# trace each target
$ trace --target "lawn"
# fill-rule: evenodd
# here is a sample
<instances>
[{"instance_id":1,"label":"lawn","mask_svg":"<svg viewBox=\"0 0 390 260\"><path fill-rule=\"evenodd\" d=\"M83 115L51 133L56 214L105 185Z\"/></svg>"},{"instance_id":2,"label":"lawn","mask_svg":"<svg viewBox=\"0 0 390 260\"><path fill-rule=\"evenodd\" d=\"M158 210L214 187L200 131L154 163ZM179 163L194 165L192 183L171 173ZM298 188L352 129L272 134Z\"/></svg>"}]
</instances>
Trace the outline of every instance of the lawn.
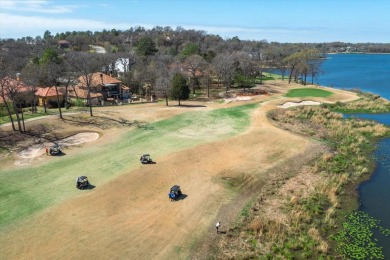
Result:
<instances>
[{"instance_id":1,"label":"lawn","mask_svg":"<svg viewBox=\"0 0 390 260\"><path fill-rule=\"evenodd\" d=\"M328 97L332 95L333 93L329 91L324 90L315 88L298 88L300 89L295 89L289 90L287 94L284 96L289 97Z\"/></svg>"},{"instance_id":2,"label":"lawn","mask_svg":"<svg viewBox=\"0 0 390 260\"><path fill-rule=\"evenodd\" d=\"M249 114L258 105L250 104L238 107L190 112L164 120L149 124L127 132L117 140L112 140L111 144L103 145L96 141L96 146L79 150L73 155L71 150L67 155L60 157L51 157L48 162L36 167L26 166L11 170L7 169L0 169L0 229L8 227L12 224L46 208L62 202L81 193L75 187L76 176L87 175L93 185L100 186L122 174L127 173L139 166L139 156L144 153L150 153L155 160L165 155L204 143L216 141L241 133L249 126L250 121Z\"/></svg>"}]
</instances>

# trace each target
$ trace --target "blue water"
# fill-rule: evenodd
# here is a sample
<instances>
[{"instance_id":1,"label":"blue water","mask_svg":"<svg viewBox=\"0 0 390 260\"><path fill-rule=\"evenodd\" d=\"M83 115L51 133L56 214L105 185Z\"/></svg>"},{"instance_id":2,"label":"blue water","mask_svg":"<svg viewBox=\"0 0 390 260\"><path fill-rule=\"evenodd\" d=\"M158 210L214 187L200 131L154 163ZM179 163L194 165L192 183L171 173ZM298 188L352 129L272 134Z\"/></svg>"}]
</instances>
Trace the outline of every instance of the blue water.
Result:
<instances>
[{"instance_id":1,"label":"blue water","mask_svg":"<svg viewBox=\"0 0 390 260\"><path fill-rule=\"evenodd\" d=\"M384 54L335 54L333 55L328 55L321 68L323 71L315 81L320 85L327 86L332 86L337 88L348 89L356 88L364 91L378 94L390 100L390 55Z\"/></svg>"},{"instance_id":2,"label":"blue water","mask_svg":"<svg viewBox=\"0 0 390 260\"><path fill-rule=\"evenodd\" d=\"M317 80L318 85L331 86L336 88L345 89L359 88L364 91L378 94L390 100L390 55L372 54L339 54L335 55L329 55L323 64L322 68L324 72ZM390 228L390 138L386 138L378 141L376 150L374 154L376 162L376 166L372 176L369 180L361 184L358 189L360 200L360 210L381 221L381 225L386 228ZM390 126L390 114L355 114L354 116L377 121ZM390 237L386 237L375 232L374 236L379 240L378 244L382 246L385 259L390 259Z\"/></svg>"}]
</instances>

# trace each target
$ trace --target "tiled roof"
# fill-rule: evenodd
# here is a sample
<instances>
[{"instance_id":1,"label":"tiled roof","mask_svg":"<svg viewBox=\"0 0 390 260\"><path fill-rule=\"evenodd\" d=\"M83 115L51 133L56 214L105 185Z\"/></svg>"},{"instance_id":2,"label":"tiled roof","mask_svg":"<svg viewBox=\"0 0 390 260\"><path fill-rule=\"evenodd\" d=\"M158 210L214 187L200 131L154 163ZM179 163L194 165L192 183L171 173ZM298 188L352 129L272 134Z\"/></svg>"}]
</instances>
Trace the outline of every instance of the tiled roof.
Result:
<instances>
[{"instance_id":1,"label":"tiled roof","mask_svg":"<svg viewBox=\"0 0 390 260\"><path fill-rule=\"evenodd\" d=\"M73 88L69 88L68 91L68 96L76 98L76 97L84 99L87 99L88 91L85 89L79 88L81 87L76 86L73 90ZM104 96L100 93L95 93L91 92L90 95L91 98L97 98L102 97Z\"/></svg>"},{"instance_id":2,"label":"tiled roof","mask_svg":"<svg viewBox=\"0 0 390 260\"><path fill-rule=\"evenodd\" d=\"M91 75L91 87L104 84L118 84L122 83L121 81L115 78L100 72L96 72ZM85 77L81 76L78 79L81 85L85 86Z\"/></svg>"},{"instance_id":3,"label":"tiled roof","mask_svg":"<svg viewBox=\"0 0 390 260\"><path fill-rule=\"evenodd\" d=\"M33 90L34 89L33 86L27 84L20 80L11 78L11 77L6 76L8 77L5 77L0 79L1 83L5 88L5 98L7 101L10 100L10 99L7 94L7 88L13 88L17 89L17 92L20 93L27 93ZM1 97L0 99L0 103L3 103L3 99Z\"/></svg>"},{"instance_id":4,"label":"tiled roof","mask_svg":"<svg viewBox=\"0 0 390 260\"><path fill-rule=\"evenodd\" d=\"M35 93L36 96L43 97L50 97L57 96L56 90L54 86L50 87L39 87ZM58 94L59 96L63 96L64 94L63 95L64 90L63 87L58 87Z\"/></svg>"},{"instance_id":5,"label":"tiled roof","mask_svg":"<svg viewBox=\"0 0 390 260\"><path fill-rule=\"evenodd\" d=\"M6 84L11 87L17 88L18 90L18 92L27 92L34 88L32 86L27 84L20 80L11 78L9 77L5 77L1 79L2 82L7 81L7 83Z\"/></svg>"}]
</instances>

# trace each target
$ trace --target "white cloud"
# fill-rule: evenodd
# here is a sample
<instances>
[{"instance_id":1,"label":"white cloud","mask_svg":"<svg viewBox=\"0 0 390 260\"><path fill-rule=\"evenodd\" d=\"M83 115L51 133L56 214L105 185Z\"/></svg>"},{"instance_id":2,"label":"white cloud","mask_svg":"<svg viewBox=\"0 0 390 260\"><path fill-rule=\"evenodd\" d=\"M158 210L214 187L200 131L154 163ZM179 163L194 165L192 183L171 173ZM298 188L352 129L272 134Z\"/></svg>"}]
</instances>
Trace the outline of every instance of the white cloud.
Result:
<instances>
[{"instance_id":1,"label":"white cloud","mask_svg":"<svg viewBox=\"0 0 390 260\"><path fill-rule=\"evenodd\" d=\"M0 34L0 38L19 38L25 36L32 36L43 35L43 31L49 30L53 34L58 32L73 31L101 30L105 29L109 30L113 28L123 30L128 29L137 25L125 23L112 23L101 21L85 19L67 18L55 18L36 16L30 16L16 15L5 13L0 13L0 21L1 27ZM152 26L148 25L137 24L146 28L152 28Z\"/></svg>"},{"instance_id":2,"label":"white cloud","mask_svg":"<svg viewBox=\"0 0 390 260\"><path fill-rule=\"evenodd\" d=\"M78 7L79 6L71 5L53 5L51 1L41 0L23 0L25 1L17 0L2 0L1 5L2 9L7 10L9 10L21 12L28 12L47 13L56 14L65 13L69 13L73 11L74 9Z\"/></svg>"},{"instance_id":3,"label":"white cloud","mask_svg":"<svg viewBox=\"0 0 390 260\"><path fill-rule=\"evenodd\" d=\"M104 29L110 30L112 29L125 30L131 27L141 26L147 29L150 29L157 25L125 22L116 23L99 20L68 18L54 18L38 16L29 16L17 15L6 13L0 13L0 38L20 38L26 36L30 36L34 37L38 35L43 36L44 31L48 30L53 34L69 31L100 31ZM192 25L180 25L186 29L204 30L208 33L217 34L225 38L229 38L237 36L241 39L254 40L259 40L266 39L271 41L292 42L301 42L306 41L317 42L326 40L321 38L323 32L330 29L324 28L312 28L264 27L221 26L199 25ZM159 25L162 26L171 26L174 30L178 25L171 24Z\"/></svg>"}]
</instances>

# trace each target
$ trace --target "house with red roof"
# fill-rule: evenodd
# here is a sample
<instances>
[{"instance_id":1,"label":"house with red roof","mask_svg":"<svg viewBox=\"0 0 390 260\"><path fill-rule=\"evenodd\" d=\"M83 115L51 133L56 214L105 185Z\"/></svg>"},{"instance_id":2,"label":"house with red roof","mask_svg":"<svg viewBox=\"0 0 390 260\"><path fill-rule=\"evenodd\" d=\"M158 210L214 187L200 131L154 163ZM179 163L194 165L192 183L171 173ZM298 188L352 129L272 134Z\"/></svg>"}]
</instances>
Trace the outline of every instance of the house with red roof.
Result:
<instances>
[{"instance_id":1,"label":"house with red roof","mask_svg":"<svg viewBox=\"0 0 390 260\"><path fill-rule=\"evenodd\" d=\"M38 97L38 106L48 107L46 108L58 107L58 98L61 106L64 100L64 95L65 91L63 87L57 87L58 91L58 95L55 86L51 86L53 87L38 87L36 93L35 91L35 95Z\"/></svg>"},{"instance_id":2,"label":"house with red roof","mask_svg":"<svg viewBox=\"0 0 390 260\"><path fill-rule=\"evenodd\" d=\"M7 76L5 77L0 79L0 83L4 92L4 98L5 98L7 102L12 100L12 96L13 97L17 98L18 102L21 102L21 105L24 106L27 104L31 104L33 102L34 98L34 87L25 83L25 82L21 81L19 77L16 79ZM3 103L3 97L0 98L0 103Z\"/></svg>"},{"instance_id":3,"label":"house with red roof","mask_svg":"<svg viewBox=\"0 0 390 260\"><path fill-rule=\"evenodd\" d=\"M129 97L129 88L122 85L122 81L108 75L100 72L96 72L88 75L89 84L90 88L90 93L92 105L102 104L106 101L110 101L128 99ZM85 76L80 76L78 79L78 84L73 88L68 90L68 95L71 100L80 99L86 103L88 96L88 87L86 81L87 81Z\"/></svg>"}]
</instances>

